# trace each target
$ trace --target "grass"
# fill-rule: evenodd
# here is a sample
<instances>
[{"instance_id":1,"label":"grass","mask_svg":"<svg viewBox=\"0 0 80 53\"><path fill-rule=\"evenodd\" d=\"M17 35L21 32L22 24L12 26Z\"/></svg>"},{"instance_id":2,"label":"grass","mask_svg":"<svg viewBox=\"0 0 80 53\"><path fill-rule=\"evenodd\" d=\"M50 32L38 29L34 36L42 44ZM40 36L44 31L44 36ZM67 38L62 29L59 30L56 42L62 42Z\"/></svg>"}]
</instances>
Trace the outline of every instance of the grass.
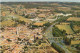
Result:
<instances>
[{"instance_id":1,"label":"grass","mask_svg":"<svg viewBox=\"0 0 80 53\"><path fill-rule=\"evenodd\" d=\"M74 29L73 27L74 31L80 30L80 26L74 25Z\"/></svg>"},{"instance_id":2,"label":"grass","mask_svg":"<svg viewBox=\"0 0 80 53\"><path fill-rule=\"evenodd\" d=\"M47 21L43 21L41 22L36 22L32 25L43 26L46 22L47 24Z\"/></svg>"},{"instance_id":3,"label":"grass","mask_svg":"<svg viewBox=\"0 0 80 53\"><path fill-rule=\"evenodd\" d=\"M71 17L66 20L68 21L80 21L80 18L76 17Z\"/></svg>"},{"instance_id":4,"label":"grass","mask_svg":"<svg viewBox=\"0 0 80 53\"><path fill-rule=\"evenodd\" d=\"M3 21L1 22L1 26L11 26L16 23L12 20L6 20L8 21Z\"/></svg>"},{"instance_id":5,"label":"grass","mask_svg":"<svg viewBox=\"0 0 80 53\"><path fill-rule=\"evenodd\" d=\"M73 34L74 33L71 28L70 25L56 25L59 29L64 30L65 30L67 34Z\"/></svg>"},{"instance_id":6,"label":"grass","mask_svg":"<svg viewBox=\"0 0 80 53\"><path fill-rule=\"evenodd\" d=\"M8 20L0 22L1 24L1 26L11 26L15 24L15 21L11 20ZM20 20L21 21L23 21L27 23L31 23L31 20L28 19L18 15L10 15L13 16ZM9 17L9 19L10 19L10 18Z\"/></svg>"},{"instance_id":7,"label":"grass","mask_svg":"<svg viewBox=\"0 0 80 53\"><path fill-rule=\"evenodd\" d=\"M18 17L20 21L29 22L30 22L32 21L28 19L18 15L14 15L17 19Z\"/></svg>"},{"instance_id":8,"label":"grass","mask_svg":"<svg viewBox=\"0 0 80 53\"><path fill-rule=\"evenodd\" d=\"M73 53L77 53L77 51L72 49L71 46L67 46L67 49Z\"/></svg>"},{"instance_id":9,"label":"grass","mask_svg":"<svg viewBox=\"0 0 80 53\"><path fill-rule=\"evenodd\" d=\"M77 41L71 41L72 46L74 44L79 44L80 42L79 40L75 40Z\"/></svg>"}]
</instances>

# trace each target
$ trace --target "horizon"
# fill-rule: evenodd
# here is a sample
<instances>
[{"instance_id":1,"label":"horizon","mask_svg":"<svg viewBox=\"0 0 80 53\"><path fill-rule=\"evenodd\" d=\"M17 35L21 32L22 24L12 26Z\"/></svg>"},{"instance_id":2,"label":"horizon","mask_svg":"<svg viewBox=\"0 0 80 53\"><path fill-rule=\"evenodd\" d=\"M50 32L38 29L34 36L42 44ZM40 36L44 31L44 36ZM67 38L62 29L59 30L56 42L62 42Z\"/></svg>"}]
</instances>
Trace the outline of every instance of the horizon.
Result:
<instances>
[{"instance_id":1,"label":"horizon","mask_svg":"<svg viewBox=\"0 0 80 53\"><path fill-rule=\"evenodd\" d=\"M62 0L37 0L39 1L35 0L5 0L7 1L3 0L1 1L0 2L80 2L80 0L73 0L75 1L71 0L64 0L66 1Z\"/></svg>"}]
</instances>

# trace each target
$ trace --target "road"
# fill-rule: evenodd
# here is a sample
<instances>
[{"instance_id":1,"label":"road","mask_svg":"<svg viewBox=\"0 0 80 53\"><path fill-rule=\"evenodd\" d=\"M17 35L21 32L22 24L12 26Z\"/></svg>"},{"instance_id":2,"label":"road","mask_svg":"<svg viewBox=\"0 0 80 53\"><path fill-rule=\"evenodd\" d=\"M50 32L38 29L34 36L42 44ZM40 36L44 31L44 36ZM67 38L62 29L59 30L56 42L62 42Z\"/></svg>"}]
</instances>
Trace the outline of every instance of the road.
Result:
<instances>
[{"instance_id":1,"label":"road","mask_svg":"<svg viewBox=\"0 0 80 53\"><path fill-rule=\"evenodd\" d=\"M48 40L50 43L51 44L54 42L55 43L63 49L64 49L65 53L71 53L67 48L65 45L61 45L60 43L53 41L55 40L48 39L48 37L52 37L51 38L53 37L52 33L52 29L54 25L58 23L57 21L56 23L53 23L50 27L49 26L45 32L45 36Z\"/></svg>"},{"instance_id":2,"label":"road","mask_svg":"<svg viewBox=\"0 0 80 53\"><path fill-rule=\"evenodd\" d=\"M45 36L48 40L48 37L53 37L52 32L52 28L55 24L59 23L57 22L53 24L49 27L48 28L45 32ZM49 40L50 44L55 41L53 40Z\"/></svg>"}]
</instances>

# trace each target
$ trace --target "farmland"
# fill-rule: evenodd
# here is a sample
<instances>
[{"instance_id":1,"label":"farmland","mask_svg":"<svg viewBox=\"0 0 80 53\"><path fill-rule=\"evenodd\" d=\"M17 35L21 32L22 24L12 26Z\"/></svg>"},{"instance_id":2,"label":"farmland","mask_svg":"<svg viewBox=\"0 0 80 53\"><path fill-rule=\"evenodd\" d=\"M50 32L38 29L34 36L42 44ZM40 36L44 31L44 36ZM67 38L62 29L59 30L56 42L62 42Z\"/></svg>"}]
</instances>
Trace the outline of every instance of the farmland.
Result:
<instances>
[{"instance_id":1,"label":"farmland","mask_svg":"<svg viewBox=\"0 0 80 53\"><path fill-rule=\"evenodd\" d=\"M28 22L32 22L28 19L18 15L13 15L21 21Z\"/></svg>"},{"instance_id":2,"label":"farmland","mask_svg":"<svg viewBox=\"0 0 80 53\"><path fill-rule=\"evenodd\" d=\"M71 41L71 44L79 44L80 42L79 40L75 41Z\"/></svg>"},{"instance_id":3,"label":"farmland","mask_svg":"<svg viewBox=\"0 0 80 53\"><path fill-rule=\"evenodd\" d=\"M12 20L6 20L8 21L3 21L1 22L1 26L11 26L16 23Z\"/></svg>"},{"instance_id":4,"label":"farmland","mask_svg":"<svg viewBox=\"0 0 80 53\"><path fill-rule=\"evenodd\" d=\"M46 23L48 22L44 21L42 22L37 22L32 25L42 26Z\"/></svg>"},{"instance_id":5,"label":"farmland","mask_svg":"<svg viewBox=\"0 0 80 53\"><path fill-rule=\"evenodd\" d=\"M80 26L74 25L74 31L80 30Z\"/></svg>"},{"instance_id":6,"label":"farmland","mask_svg":"<svg viewBox=\"0 0 80 53\"><path fill-rule=\"evenodd\" d=\"M2 27L7 26L15 26L13 25L17 22L14 20L24 21L26 23L31 23L31 20L30 20L18 15L8 15L11 16L11 17L7 18L3 18L5 19L1 22L0 22ZM12 19L13 16L15 17L13 18ZM9 20L8 21L8 19L9 19ZM5 21L4 22L4 20L5 20Z\"/></svg>"},{"instance_id":7,"label":"farmland","mask_svg":"<svg viewBox=\"0 0 80 53\"><path fill-rule=\"evenodd\" d=\"M68 21L80 21L80 18L76 17L71 17L66 20Z\"/></svg>"},{"instance_id":8,"label":"farmland","mask_svg":"<svg viewBox=\"0 0 80 53\"><path fill-rule=\"evenodd\" d=\"M59 29L64 30L65 30L67 34L73 34L74 33L71 28L70 25L56 25Z\"/></svg>"}]
</instances>

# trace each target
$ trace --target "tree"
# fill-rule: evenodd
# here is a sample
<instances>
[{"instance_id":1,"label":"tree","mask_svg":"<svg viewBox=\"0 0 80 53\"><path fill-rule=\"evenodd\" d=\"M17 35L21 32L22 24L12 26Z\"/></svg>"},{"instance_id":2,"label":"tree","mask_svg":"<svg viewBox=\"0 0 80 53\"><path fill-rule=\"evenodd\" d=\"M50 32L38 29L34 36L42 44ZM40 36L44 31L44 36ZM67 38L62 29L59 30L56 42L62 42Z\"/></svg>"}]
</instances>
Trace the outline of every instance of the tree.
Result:
<instances>
[{"instance_id":1,"label":"tree","mask_svg":"<svg viewBox=\"0 0 80 53\"><path fill-rule=\"evenodd\" d=\"M29 15L26 15L25 18L29 18Z\"/></svg>"},{"instance_id":2,"label":"tree","mask_svg":"<svg viewBox=\"0 0 80 53\"><path fill-rule=\"evenodd\" d=\"M54 26L52 30L52 33L54 37L58 37L63 36L63 38L66 34L66 31L65 30L61 31L61 30Z\"/></svg>"},{"instance_id":3,"label":"tree","mask_svg":"<svg viewBox=\"0 0 80 53\"><path fill-rule=\"evenodd\" d=\"M71 43L71 39L70 39L66 37L64 38L64 42L66 45L70 45Z\"/></svg>"},{"instance_id":4,"label":"tree","mask_svg":"<svg viewBox=\"0 0 80 53\"><path fill-rule=\"evenodd\" d=\"M20 37L19 39L18 37L18 41L21 41Z\"/></svg>"},{"instance_id":5,"label":"tree","mask_svg":"<svg viewBox=\"0 0 80 53\"><path fill-rule=\"evenodd\" d=\"M40 46L41 42L41 41L39 41L38 43Z\"/></svg>"},{"instance_id":6,"label":"tree","mask_svg":"<svg viewBox=\"0 0 80 53\"><path fill-rule=\"evenodd\" d=\"M79 51L80 49L80 45L77 45L76 47Z\"/></svg>"},{"instance_id":7,"label":"tree","mask_svg":"<svg viewBox=\"0 0 80 53\"><path fill-rule=\"evenodd\" d=\"M48 27L52 24L51 23L47 22L49 23L46 23L43 25Z\"/></svg>"},{"instance_id":8,"label":"tree","mask_svg":"<svg viewBox=\"0 0 80 53\"><path fill-rule=\"evenodd\" d=\"M26 44L23 49L24 49L24 52L22 53L27 53L25 52L29 49L28 48Z\"/></svg>"},{"instance_id":9,"label":"tree","mask_svg":"<svg viewBox=\"0 0 80 53\"><path fill-rule=\"evenodd\" d=\"M8 42L11 42L13 40L7 39Z\"/></svg>"},{"instance_id":10,"label":"tree","mask_svg":"<svg viewBox=\"0 0 80 53\"><path fill-rule=\"evenodd\" d=\"M4 30L4 27L1 27L1 30Z\"/></svg>"},{"instance_id":11,"label":"tree","mask_svg":"<svg viewBox=\"0 0 80 53\"><path fill-rule=\"evenodd\" d=\"M52 47L56 49L59 53L65 53L65 51L59 46L53 42L51 45Z\"/></svg>"},{"instance_id":12,"label":"tree","mask_svg":"<svg viewBox=\"0 0 80 53\"><path fill-rule=\"evenodd\" d=\"M67 35L66 31L64 29L62 32L63 36Z\"/></svg>"},{"instance_id":13,"label":"tree","mask_svg":"<svg viewBox=\"0 0 80 53\"><path fill-rule=\"evenodd\" d=\"M19 21L19 23L25 25L26 22L22 21Z\"/></svg>"}]
</instances>

